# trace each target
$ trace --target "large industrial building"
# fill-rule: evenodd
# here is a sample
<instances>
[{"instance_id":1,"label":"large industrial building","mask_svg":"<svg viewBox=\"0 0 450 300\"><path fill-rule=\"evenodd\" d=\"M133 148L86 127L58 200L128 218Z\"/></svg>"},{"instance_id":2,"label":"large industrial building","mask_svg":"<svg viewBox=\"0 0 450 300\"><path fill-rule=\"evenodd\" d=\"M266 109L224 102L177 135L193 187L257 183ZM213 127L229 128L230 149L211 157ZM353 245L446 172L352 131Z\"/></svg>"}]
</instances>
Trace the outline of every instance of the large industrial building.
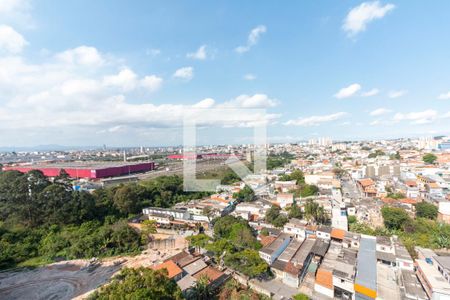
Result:
<instances>
[{"instance_id":1,"label":"large industrial building","mask_svg":"<svg viewBox=\"0 0 450 300\"><path fill-rule=\"evenodd\" d=\"M66 162L64 163L56 163L40 164L28 165L6 166L2 167L4 171L11 170L15 170L26 173L32 170L41 170L45 176L52 177L58 176L63 169L70 177L80 179L78 178L96 179L129 175L135 173L140 173L150 171L155 168L155 162L141 162L137 163L123 162L109 162L105 163L101 162Z\"/></svg>"}]
</instances>

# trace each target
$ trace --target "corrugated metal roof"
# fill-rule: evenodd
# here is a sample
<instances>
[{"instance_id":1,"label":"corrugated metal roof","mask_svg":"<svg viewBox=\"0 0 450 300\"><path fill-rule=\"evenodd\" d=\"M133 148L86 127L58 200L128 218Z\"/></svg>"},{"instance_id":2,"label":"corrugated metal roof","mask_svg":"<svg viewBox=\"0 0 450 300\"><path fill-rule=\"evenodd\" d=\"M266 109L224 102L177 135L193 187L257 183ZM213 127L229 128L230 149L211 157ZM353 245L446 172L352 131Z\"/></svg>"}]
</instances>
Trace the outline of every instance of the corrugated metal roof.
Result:
<instances>
[{"instance_id":1,"label":"corrugated metal roof","mask_svg":"<svg viewBox=\"0 0 450 300\"><path fill-rule=\"evenodd\" d=\"M376 245L376 239L373 237L369 237L365 236L361 238L358 256L357 261L357 273L355 283L370 289L376 291L377 285L377 272Z\"/></svg>"}]
</instances>

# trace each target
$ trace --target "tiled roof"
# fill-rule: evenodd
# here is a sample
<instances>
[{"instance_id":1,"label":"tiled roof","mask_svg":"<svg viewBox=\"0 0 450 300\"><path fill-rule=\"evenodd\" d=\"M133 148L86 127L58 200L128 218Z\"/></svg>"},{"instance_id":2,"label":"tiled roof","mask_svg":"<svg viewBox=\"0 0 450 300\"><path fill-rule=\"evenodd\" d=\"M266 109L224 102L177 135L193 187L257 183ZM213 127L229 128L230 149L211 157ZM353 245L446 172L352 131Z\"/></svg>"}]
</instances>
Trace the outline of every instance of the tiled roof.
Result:
<instances>
[{"instance_id":1,"label":"tiled roof","mask_svg":"<svg viewBox=\"0 0 450 300\"><path fill-rule=\"evenodd\" d=\"M171 260L170 260L157 265L152 267L152 269L157 270L166 269L168 273L168 277L171 278L172 278L182 273L182 269L181 269Z\"/></svg>"},{"instance_id":2,"label":"tiled roof","mask_svg":"<svg viewBox=\"0 0 450 300\"><path fill-rule=\"evenodd\" d=\"M333 289L333 284L332 271L326 270L322 268L319 268L317 271L315 283L330 289Z\"/></svg>"},{"instance_id":3,"label":"tiled roof","mask_svg":"<svg viewBox=\"0 0 450 300\"><path fill-rule=\"evenodd\" d=\"M209 280L211 282L213 282L221 277L224 273L210 266L208 267L203 269L197 273L192 276L198 280L199 279L203 276L205 275Z\"/></svg>"},{"instance_id":4,"label":"tiled roof","mask_svg":"<svg viewBox=\"0 0 450 300\"><path fill-rule=\"evenodd\" d=\"M341 229L333 228L331 232L331 237L336 239L340 239L343 240L345 236L345 231Z\"/></svg>"}]
</instances>

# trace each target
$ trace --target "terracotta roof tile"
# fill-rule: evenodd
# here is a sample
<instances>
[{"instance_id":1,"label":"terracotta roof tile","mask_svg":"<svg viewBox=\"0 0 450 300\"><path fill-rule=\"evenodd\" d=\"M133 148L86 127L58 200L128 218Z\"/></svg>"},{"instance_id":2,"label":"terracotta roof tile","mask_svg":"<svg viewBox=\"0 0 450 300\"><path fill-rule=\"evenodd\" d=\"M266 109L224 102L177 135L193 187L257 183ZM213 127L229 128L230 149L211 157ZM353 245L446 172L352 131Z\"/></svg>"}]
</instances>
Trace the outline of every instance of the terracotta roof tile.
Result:
<instances>
[{"instance_id":1,"label":"terracotta roof tile","mask_svg":"<svg viewBox=\"0 0 450 300\"><path fill-rule=\"evenodd\" d=\"M213 282L222 276L224 273L210 266L206 267L208 268L205 268L193 275L194 278L199 279L204 275L209 279L209 282Z\"/></svg>"},{"instance_id":2,"label":"terracotta roof tile","mask_svg":"<svg viewBox=\"0 0 450 300\"><path fill-rule=\"evenodd\" d=\"M345 236L345 231L341 229L335 228L333 228L331 232L331 237L334 238L343 240Z\"/></svg>"},{"instance_id":3,"label":"terracotta roof tile","mask_svg":"<svg viewBox=\"0 0 450 300\"><path fill-rule=\"evenodd\" d=\"M316 283L329 289L333 289L333 280L332 271L326 270L322 268L319 268L317 271L315 284Z\"/></svg>"},{"instance_id":4,"label":"terracotta roof tile","mask_svg":"<svg viewBox=\"0 0 450 300\"><path fill-rule=\"evenodd\" d=\"M168 273L168 277L171 278L172 278L182 273L182 269L177 266L172 260L170 260L157 265L152 267L152 269L157 270L166 269Z\"/></svg>"}]
</instances>

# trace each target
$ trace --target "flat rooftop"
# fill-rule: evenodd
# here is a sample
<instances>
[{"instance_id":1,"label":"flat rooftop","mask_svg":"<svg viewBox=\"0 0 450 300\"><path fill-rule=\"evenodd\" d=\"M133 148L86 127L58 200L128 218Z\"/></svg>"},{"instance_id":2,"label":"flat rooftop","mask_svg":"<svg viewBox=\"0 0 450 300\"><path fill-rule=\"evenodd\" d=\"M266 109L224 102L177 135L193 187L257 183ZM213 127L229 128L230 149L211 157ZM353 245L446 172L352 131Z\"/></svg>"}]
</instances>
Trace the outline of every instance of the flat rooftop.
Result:
<instances>
[{"instance_id":1,"label":"flat rooftop","mask_svg":"<svg viewBox=\"0 0 450 300\"><path fill-rule=\"evenodd\" d=\"M288 246L282 253L278 258L278 260L289 262L295 254L301 246L303 241L304 240L301 240L293 239L289 244Z\"/></svg>"},{"instance_id":2,"label":"flat rooftop","mask_svg":"<svg viewBox=\"0 0 450 300\"><path fill-rule=\"evenodd\" d=\"M265 247L263 247L260 251L266 254L271 255L278 249L279 249L286 239L291 239L291 237L290 235L285 233L281 233L274 241Z\"/></svg>"},{"instance_id":3,"label":"flat rooftop","mask_svg":"<svg viewBox=\"0 0 450 300\"><path fill-rule=\"evenodd\" d=\"M77 161L75 162L68 162L48 163L44 163L28 164L24 165L10 166L11 167L37 169L49 168L66 169L64 168L71 169L99 169L128 166L144 164L151 163L150 161L132 162L115 161L105 162L87 161L85 162Z\"/></svg>"},{"instance_id":4,"label":"flat rooftop","mask_svg":"<svg viewBox=\"0 0 450 300\"><path fill-rule=\"evenodd\" d=\"M436 267L429 264L425 261L417 258L416 262L418 266L422 271L425 275L428 282L433 289L433 291L436 291L441 292L445 294L450 295L450 284L446 281L442 275L437 269Z\"/></svg>"},{"instance_id":5,"label":"flat rooftop","mask_svg":"<svg viewBox=\"0 0 450 300\"><path fill-rule=\"evenodd\" d=\"M428 297L425 292L416 275L413 271L402 269L401 270L401 279L402 283L403 283L405 296L413 297L417 297L419 299L427 299Z\"/></svg>"},{"instance_id":6,"label":"flat rooftop","mask_svg":"<svg viewBox=\"0 0 450 300\"><path fill-rule=\"evenodd\" d=\"M377 271L376 248L376 239L371 237L366 236L361 238L359 251L357 259L357 272L356 276L355 283L375 291L377 290Z\"/></svg>"},{"instance_id":7,"label":"flat rooftop","mask_svg":"<svg viewBox=\"0 0 450 300\"><path fill-rule=\"evenodd\" d=\"M311 251L315 243L315 240L313 239L306 239L302 244L298 251L297 252L291 260L291 262L295 264L296 265L302 265L303 267L303 263L305 262L305 260Z\"/></svg>"}]
</instances>

